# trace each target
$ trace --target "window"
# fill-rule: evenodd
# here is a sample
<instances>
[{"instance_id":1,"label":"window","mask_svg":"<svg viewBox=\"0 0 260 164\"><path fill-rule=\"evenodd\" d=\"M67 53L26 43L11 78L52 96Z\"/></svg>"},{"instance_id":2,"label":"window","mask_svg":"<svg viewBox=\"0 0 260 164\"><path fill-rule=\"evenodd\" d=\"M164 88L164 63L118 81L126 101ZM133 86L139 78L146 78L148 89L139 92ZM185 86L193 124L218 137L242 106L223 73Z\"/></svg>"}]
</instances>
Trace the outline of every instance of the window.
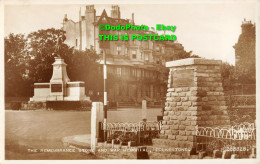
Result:
<instances>
[{"instance_id":1,"label":"window","mask_svg":"<svg viewBox=\"0 0 260 164\"><path fill-rule=\"evenodd\" d=\"M117 54L120 55L121 55L121 47L117 47Z\"/></svg>"},{"instance_id":2,"label":"window","mask_svg":"<svg viewBox=\"0 0 260 164\"><path fill-rule=\"evenodd\" d=\"M121 91L120 93L120 89L118 85L115 86L116 90L116 95L120 95Z\"/></svg>"},{"instance_id":3,"label":"window","mask_svg":"<svg viewBox=\"0 0 260 164\"><path fill-rule=\"evenodd\" d=\"M160 51L160 47L158 46L156 46L156 51L159 52Z\"/></svg>"},{"instance_id":4,"label":"window","mask_svg":"<svg viewBox=\"0 0 260 164\"><path fill-rule=\"evenodd\" d=\"M117 72L115 73L119 76L121 76L121 67L117 67Z\"/></svg>"},{"instance_id":5,"label":"window","mask_svg":"<svg viewBox=\"0 0 260 164\"><path fill-rule=\"evenodd\" d=\"M160 61L157 57L156 63L159 64L160 64Z\"/></svg>"},{"instance_id":6,"label":"window","mask_svg":"<svg viewBox=\"0 0 260 164\"><path fill-rule=\"evenodd\" d=\"M145 77L148 78L149 78L149 74L150 75L149 71L145 71Z\"/></svg>"},{"instance_id":7,"label":"window","mask_svg":"<svg viewBox=\"0 0 260 164\"><path fill-rule=\"evenodd\" d=\"M75 40L75 45L78 46L78 39Z\"/></svg>"},{"instance_id":8,"label":"window","mask_svg":"<svg viewBox=\"0 0 260 164\"><path fill-rule=\"evenodd\" d=\"M136 45L136 40L133 40L133 45Z\"/></svg>"},{"instance_id":9,"label":"window","mask_svg":"<svg viewBox=\"0 0 260 164\"><path fill-rule=\"evenodd\" d=\"M129 56L128 55L128 51L126 47L125 49L125 55Z\"/></svg>"},{"instance_id":10,"label":"window","mask_svg":"<svg viewBox=\"0 0 260 164\"><path fill-rule=\"evenodd\" d=\"M163 47L161 47L161 52L164 53L165 53L165 48Z\"/></svg>"},{"instance_id":11,"label":"window","mask_svg":"<svg viewBox=\"0 0 260 164\"><path fill-rule=\"evenodd\" d=\"M141 70L139 68L137 71L137 77L141 77Z\"/></svg>"},{"instance_id":12,"label":"window","mask_svg":"<svg viewBox=\"0 0 260 164\"><path fill-rule=\"evenodd\" d=\"M145 54L145 61L149 61L149 54Z\"/></svg>"},{"instance_id":13,"label":"window","mask_svg":"<svg viewBox=\"0 0 260 164\"><path fill-rule=\"evenodd\" d=\"M130 69L132 70L132 76L136 77L136 69L134 68Z\"/></svg>"},{"instance_id":14,"label":"window","mask_svg":"<svg viewBox=\"0 0 260 164\"><path fill-rule=\"evenodd\" d=\"M136 54L137 54L136 50L132 50L132 58L135 59L136 59Z\"/></svg>"}]
</instances>

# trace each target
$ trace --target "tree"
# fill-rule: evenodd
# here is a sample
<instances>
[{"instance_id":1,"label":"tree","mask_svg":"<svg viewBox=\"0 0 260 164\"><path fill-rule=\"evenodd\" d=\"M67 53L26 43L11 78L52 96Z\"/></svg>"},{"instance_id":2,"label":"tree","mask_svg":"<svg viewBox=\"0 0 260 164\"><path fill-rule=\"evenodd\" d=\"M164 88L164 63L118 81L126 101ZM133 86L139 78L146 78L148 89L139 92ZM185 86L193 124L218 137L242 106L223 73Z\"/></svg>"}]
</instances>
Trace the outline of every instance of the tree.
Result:
<instances>
[{"instance_id":1,"label":"tree","mask_svg":"<svg viewBox=\"0 0 260 164\"><path fill-rule=\"evenodd\" d=\"M5 38L5 54L4 52L5 58L5 95L8 96L13 96L24 95L25 92L26 94L25 79L26 74L25 69L25 62L26 54L28 53L27 44L27 40L24 35L20 34L14 35L16 34L11 33L8 37Z\"/></svg>"},{"instance_id":2,"label":"tree","mask_svg":"<svg viewBox=\"0 0 260 164\"><path fill-rule=\"evenodd\" d=\"M52 29L40 30L31 33L26 37L21 34L16 35L10 34L5 40L5 74L6 96L24 96L22 95L32 96L33 90L33 84L36 82L49 82L52 76L54 57L57 56L61 56L68 65L67 68L69 78L73 81L84 81L86 85L85 84L86 91L91 90L98 91L103 82L102 75L97 62L99 58L95 51L87 50L81 51L75 50L71 47L67 46L64 42L66 38L63 30L51 28Z\"/></svg>"},{"instance_id":3,"label":"tree","mask_svg":"<svg viewBox=\"0 0 260 164\"><path fill-rule=\"evenodd\" d=\"M202 58L198 55L194 54L189 57L191 58Z\"/></svg>"},{"instance_id":4,"label":"tree","mask_svg":"<svg viewBox=\"0 0 260 164\"><path fill-rule=\"evenodd\" d=\"M100 75L97 61L99 58L95 51L92 51L87 49L83 51L76 50L69 46L64 43L65 39L66 39L65 35L65 31L57 29L52 28L45 30L41 30L32 33L27 36L30 41L30 51L29 68L28 66L29 74L29 78L34 82L47 82L51 79L52 73L52 65L54 61L54 57L58 56L62 57L67 65L67 69L68 75L71 81L84 81L85 85L86 91L93 90L97 90L100 86L100 76L102 79L102 75Z\"/></svg>"},{"instance_id":5,"label":"tree","mask_svg":"<svg viewBox=\"0 0 260 164\"><path fill-rule=\"evenodd\" d=\"M199 58L201 57L195 54L192 55L192 51L186 52L188 51L182 50L180 51L178 51L172 55L171 53L170 55L166 57L166 61L179 60L179 59L192 58Z\"/></svg>"},{"instance_id":6,"label":"tree","mask_svg":"<svg viewBox=\"0 0 260 164\"><path fill-rule=\"evenodd\" d=\"M54 57L59 55L63 58L64 58L73 54L73 49L67 46L64 42L66 38L65 36L65 32L63 30L51 28L52 29L40 30L33 32L28 35L29 45L29 54L28 63L29 63L27 68L29 71L28 77L33 81L31 82L47 82L51 79L52 73L52 64L54 61ZM59 47L57 50L57 46L58 38L62 38L61 43L59 43Z\"/></svg>"},{"instance_id":7,"label":"tree","mask_svg":"<svg viewBox=\"0 0 260 164\"><path fill-rule=\"evenodd\" d=\"M225 91L229 91L234 89L233 86L235 81L236 81L234 77L235 67L226 62L222 62L221 67L221 72L223 87Z\"/></svg>"},{"instance_id":8,"label":"tree","mask_svg":"<svg viewBox=\"0 0 260 164\"><path fill-rule=\"evenodd\" d=\"M223 86L226 91L232 91L232 90L236 92L235 90L237 90L236 86L243 85L251 84L255 84L255 71L254 66L249 65L246 67L239 65L234 66L229 64L230 63L223 62L221 66L221 71ZM241 87L240 92L238 88L238 90L240 93L242 88ZM247 92L251 92L253 91L249 91Z\"/></svg>"},{"instance_id":9,"label":"tree","mask_svg":"<svg viewBox=\"0 0 260 164\"><path fill-rule=\"evenodd\" d=\"M87 92L90 90L95 91L93 92L99 91L100 87L102 87L103 80L102 77L102 73L99 68L99 63L98 65L97 61L99 58L95 51L93 51L86 49L88 50L83 51L75 50L72 55L63 57L65 61L68 65L67 66L68 77L69 75L70 80L75 81L84 81L85 83L85 88Z\"/></svg>"}]
</instances>

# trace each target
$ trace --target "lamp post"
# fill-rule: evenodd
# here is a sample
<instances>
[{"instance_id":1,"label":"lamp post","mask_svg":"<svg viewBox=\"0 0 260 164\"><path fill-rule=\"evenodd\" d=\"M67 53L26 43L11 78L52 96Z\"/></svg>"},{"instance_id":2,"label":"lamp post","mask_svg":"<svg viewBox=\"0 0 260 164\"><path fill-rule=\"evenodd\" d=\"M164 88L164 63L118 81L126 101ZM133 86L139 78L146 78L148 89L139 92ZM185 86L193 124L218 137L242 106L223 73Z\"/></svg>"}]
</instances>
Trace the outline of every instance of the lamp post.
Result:
<instances>
[{"instance_id":1,"label":"lamp post","mask_svg":"<svg viewBox=\"0 0 260 164\"><path fill-rule=\"evenodd\" d=\"M107 138L107 130L106 132L107 126L106 128L107 120L107 93L106 88L107 72L106 59L105 50L103 50L103 63L104 61L103 66L104 82L104 139L106 142Z\"/></svg>"}]
</instances>

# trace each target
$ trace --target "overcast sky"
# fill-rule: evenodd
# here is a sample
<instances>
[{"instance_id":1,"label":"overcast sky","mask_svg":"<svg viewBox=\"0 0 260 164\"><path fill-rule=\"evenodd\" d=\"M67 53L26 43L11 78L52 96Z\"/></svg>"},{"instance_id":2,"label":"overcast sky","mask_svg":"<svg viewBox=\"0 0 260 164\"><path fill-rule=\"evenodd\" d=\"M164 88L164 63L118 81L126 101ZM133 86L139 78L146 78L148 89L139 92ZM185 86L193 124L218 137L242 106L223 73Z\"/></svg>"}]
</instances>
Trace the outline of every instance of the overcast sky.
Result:
<instances>
[{"instance_id":1,"label":"overcast sky","mask_svg":"<svg viewBox=\"0 0 260 164\"><path fill-rule=\"evenodd\" d=\"M241 32L241 24L244 18L253 22L255 22L256 6L254 1L242 1L234 3L229 1L228 3L191 3L159 5L151 4L128 5L124 4L120 4L121 14L121 18L126 18L131 19L131 14L135 13L135 24L144 24L154 28L157 24L172 25L177 27L174 33L168 31L168 34L175 34L179 43L181 43L186 51L193 51L193 53L205 58L218 59L234 64L235 60L235 52L233 46L236 43ZM83 14L85 10L85 5L5 5L5 37L10 33L22 33L27 34L33 31L54 27L55 28L61 28L64 15L67 14L69 18L77 22L80 6ZM110 17L111 4L107 5L94 5L98 16L105 8Z\"/></svg>"}]
</instances>

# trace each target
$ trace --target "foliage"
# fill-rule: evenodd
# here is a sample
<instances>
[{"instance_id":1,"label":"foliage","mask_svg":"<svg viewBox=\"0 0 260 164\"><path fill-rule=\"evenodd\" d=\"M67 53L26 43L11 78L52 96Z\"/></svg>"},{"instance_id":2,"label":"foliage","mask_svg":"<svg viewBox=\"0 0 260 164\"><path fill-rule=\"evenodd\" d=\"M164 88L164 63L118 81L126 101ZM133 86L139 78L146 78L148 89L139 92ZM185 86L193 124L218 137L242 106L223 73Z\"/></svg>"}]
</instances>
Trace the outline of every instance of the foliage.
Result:
<instances>
[{"instance_id":1,"label":"foliage","mask_svg":"<svg viewBox=\"0 0 260 164\"><path fill-rule=\"evenodd\" d=\"M57 30L53 28L45 30L41 30L34 32L30 33L28 36L30 53L29 54L28 62L29 64L27 69L29 70L29 74L28 75L30 79L34 82L47 82L51 79L52 73L52 64L54 61L54 56L58 56L56 54L55 47L56 49L57 40L60 36L64 38L65 38L65 32L61 30ZM61 57L71 56L73 51L73 49L68 47L66 44L62 43L61 53Z\"/></svg>"},{"instance_id":2,"label":"foliage","mask_svg":"<svg viewBox=\"0 0 260 164\"><path fill-rule=\"evenodd\" d=\"M71 81L84 81L86 90L93 90L94 92L98 91L103 82L103 78L102 73L99 68L99 64L96 62L99 58L99 57L95 52L90 50L82 51L75 50L72 55L69 56L65 56L64 59L67 64L67 69L68 75Z\"/></svg>"},{"instance_id":3,"label":"foliage","mask_svg":"<svg viewBox=\"0 0 260 164\"><path fill-rule=\"evenodd\" d=\"M234 90L236 84L243 84L241 85L250 84L254 84L256 83L255 74L255 69L252 65L252 68L249 64L248 67L240 66L241 65L235 66L228 64L230 63L223 62L221 66L221 71L222 79L224 90L228 91L229 90Z\"/></svg>"},{"instance_id":4,"label":"foliage","mask_svg":"<svg viewBox=\"0 0 260 164\"><path fill-rule=\"evenodd\" d=\"M21 102L11 102L10 104L10 108L13 110L20 110L21 108Z\"/></svg>"},{"instance_id":5,"label":"foliage","mask_svg":"<svg viewBox=\"0 0 260 164\"><path fill-rule=\"evenodd\" d=\"M27 43L26 45L27 40L24 35L20 34L14 35L16 34L11 33L6 39L5 37L5 54L4 52L5 58L5 93L8 95L13 96L17 96L26 93L25 77L25 73L26 61L25 63L26 57L27 52L28 54Z\"/></svg>"},{"instance_id":6,"label":"foliage","mask_svg":"<svg viewBox=\"0 0 260 164\"><path fill-rule=\"evenodd\" d=\"M96 61L100 58L95 52L90 50L81 51L75 50L64 43L65 39L65 31L58 29L50 28L52 29L40 30L31 33L26 37L21 34L16 35L12 34L5 38L5 69L6 81L5 80L6 87L6 96L22 96L26 93L26 96L32 96L33 90L33 84L36 82L48 82L51 80L54 57L60 55L68 65L67 68L68 75L71 81L84 81L85 83L86 90L98 90L102 84L100 83L102 76L99 69L99 65Z\"/></svg>"},{"instance_id":7,"label":"foliage","mask_svg":"<svg viewBox=\"0 0 260 164\"><path fill-rule=\"evenodd\" d=\"M121 131L115 131L115 132L111 134L108 138L108 142L111 142L113 139L115 143L126 143L130 141L137 141L137 137L139 137L133 132L129 132L125 133Z\"/></svg>"},{"instance_id":8,"label":"foliage","mask_svg":"<svg viewBox=\"0 0 260 164\"><path fill-rule=\"evenodd\" d=\"M256 111L255 113L256 109L254 108L230 108L227 110L230 118L231 124L232 125L237 125L245 122L254 123L254 122L256 119Z\"/></svg>"},{"instance_id":9,"label":"foliage","mask_svg":"<svg viewBox=\"0 0 260 164\"><path fill-rule=\"evenodd\" d=\"M199 58L201 57L195 54L192 54L192 51L186 52L188 51L181 50L183 51L178 51L175 53L173 54L175 55L170 55L166 57L166 61L179 60L179 59L192 58Z\"/></svg>"}]
</instances>

